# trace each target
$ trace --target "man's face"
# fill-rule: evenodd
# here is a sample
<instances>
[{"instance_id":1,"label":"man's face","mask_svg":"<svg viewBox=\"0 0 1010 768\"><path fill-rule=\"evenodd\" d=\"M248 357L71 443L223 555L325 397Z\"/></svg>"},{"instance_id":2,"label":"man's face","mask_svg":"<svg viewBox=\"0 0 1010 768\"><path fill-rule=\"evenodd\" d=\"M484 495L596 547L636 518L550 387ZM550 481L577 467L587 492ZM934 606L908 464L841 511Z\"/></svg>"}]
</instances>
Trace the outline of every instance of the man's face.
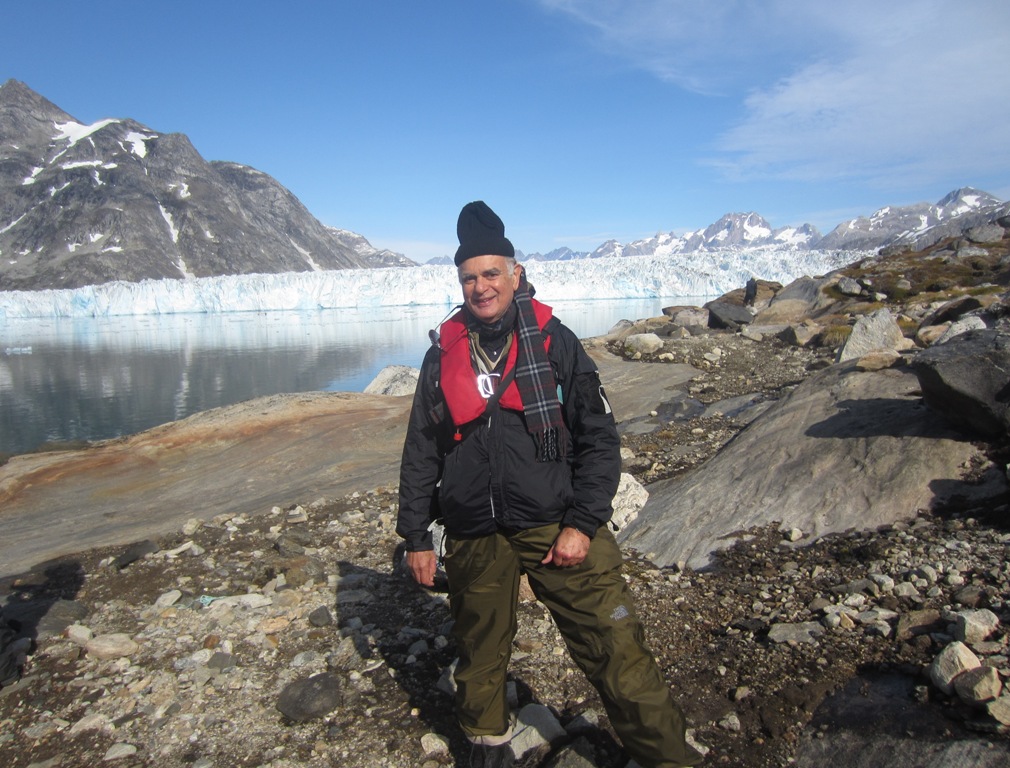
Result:
<instances>
[{"instance_id":1,"label":"man's face","mask_svg":"<svg viewBox=\"0 0 1010 768\"><path fill-rule=\"evenodd\" d=\"M494 255L484 255L470 258L463 262L457 270L463 293L464 303L474 317L486 324L494 324L507 312L520 281L520 267L512 261L502 256Z\"/></svg>"}]
</instances>

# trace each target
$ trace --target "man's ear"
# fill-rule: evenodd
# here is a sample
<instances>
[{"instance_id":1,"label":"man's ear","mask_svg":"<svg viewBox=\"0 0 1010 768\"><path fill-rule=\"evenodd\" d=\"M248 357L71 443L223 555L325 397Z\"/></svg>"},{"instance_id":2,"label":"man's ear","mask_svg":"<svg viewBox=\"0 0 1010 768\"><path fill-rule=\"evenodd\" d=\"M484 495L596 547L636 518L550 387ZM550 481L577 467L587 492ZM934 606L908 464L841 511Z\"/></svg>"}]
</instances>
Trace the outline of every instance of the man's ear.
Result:
<instances>
[{"instance_id":1,"label":"man's ear","mask_svg":"<svg viewBox=\"0 0 1010 768\"><path fill-rule=\"evenodd\" d=\"M512 274L512 284L513 290L517 290L519 286L520 282L520 278L523 268L520 264L516 264Z\"/></svg>"}]
</instances>

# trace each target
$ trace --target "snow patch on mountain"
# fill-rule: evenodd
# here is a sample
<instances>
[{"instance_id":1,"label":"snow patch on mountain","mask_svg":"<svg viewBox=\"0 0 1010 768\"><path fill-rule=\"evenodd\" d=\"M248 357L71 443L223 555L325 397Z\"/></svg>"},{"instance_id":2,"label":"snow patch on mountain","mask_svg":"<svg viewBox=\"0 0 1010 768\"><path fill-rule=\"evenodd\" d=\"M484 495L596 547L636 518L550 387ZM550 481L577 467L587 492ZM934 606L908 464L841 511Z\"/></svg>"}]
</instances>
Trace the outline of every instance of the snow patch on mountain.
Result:
<instances>
[{"instance_id":1,"label":"snow patch on mountain","mask_svg":"<svg viewBox=\"0 0 1010 768\"><path fill-rule=\"evenodd\" d=\"M57 123L53 124L58 132L52 137L54 141L68 140L67 150L80 141L89 137L94 133L111 124L119 123L121 121L114 119L105 119L89 125L85 125L75 122Z\"/></svg>"}]
</instances>

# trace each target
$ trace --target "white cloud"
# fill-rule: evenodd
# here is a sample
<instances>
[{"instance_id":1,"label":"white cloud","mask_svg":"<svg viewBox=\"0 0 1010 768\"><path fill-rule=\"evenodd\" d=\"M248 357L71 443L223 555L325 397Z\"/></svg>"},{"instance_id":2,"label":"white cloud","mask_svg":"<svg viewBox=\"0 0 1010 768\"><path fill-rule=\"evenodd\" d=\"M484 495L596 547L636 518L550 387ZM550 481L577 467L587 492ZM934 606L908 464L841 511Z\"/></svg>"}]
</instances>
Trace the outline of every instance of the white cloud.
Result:
<instances>
[{"instance_id":1,"label":"white cloud","mask_svg":"<svg viewBox=\"0 0 1010 768\"><path fill-rule=\"evenodd\" d=\"M801 180L843 178L865 179L882 186L908 186L958 174L966 180L1010 171L1010 104L1001 94L1010 63L1006 32L1010 27L1010 6L1004 3L982 12L983 3L965 3L907 17L901 35L869 31L855 37L852 48L839 57L808 64L772 85L754 89L745 101L745 117L721 137L717 146L730 155L720 163L728 173L745 177L764 176Z\"/></svg>"},{"instance_id":2,"label":"white cloud","mask_svg":"<svg viewBox=\"0 0 1010 768\"><path fill-rule=\"evenodd\" d=\"M762 4L697 0L630 0L621 4L599 0L542 0L542 5L577 19L592 28L594 40L604 49L665 80L699 93L745 93L737 120L715 139L710 163L734 179L778 178L797 181L855 179L884 187L916 185L957 176L963 181L1010 173L1010 102L1004 97L1010 64L1010 4L1003 0L976 0L955 4L934 0L896 0L886 3L855 0L841 4L803 0L777 0Z\"/></svg>"},{"instance_id":3,"label":"white cloud","mask_svg":"<svg viewBox=\"0 0 1010 768\"><path fill-rule=\"evenodd\" d=\"M592 42L611 55L622 58L662 79L692 91L707 93L722 91L753 75L756 61L763 71L816 46L814 38L826 31L817 29L818 18L809 19L809 3L798 0L774 0L764 3L700 0L624 0L619 3L608 0L539 0L543 7L574 19L590 28Z\"/></svg>"}]
</instances>

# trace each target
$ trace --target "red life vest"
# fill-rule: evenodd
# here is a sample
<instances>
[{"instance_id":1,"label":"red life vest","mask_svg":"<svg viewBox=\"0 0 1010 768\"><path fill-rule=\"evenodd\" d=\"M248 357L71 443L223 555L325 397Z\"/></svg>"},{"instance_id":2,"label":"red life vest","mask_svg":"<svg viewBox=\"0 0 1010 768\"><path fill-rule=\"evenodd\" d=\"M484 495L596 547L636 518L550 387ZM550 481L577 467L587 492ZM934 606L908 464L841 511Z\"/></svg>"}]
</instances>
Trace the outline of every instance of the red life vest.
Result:
<instances>
[{"instance_id":1,"label":"red life vest","mask_svg":"<svg viewBox=\"0 0 1010 768\"><path fill-rule=\"evenodd\" d=\"M462 309L441 325L440 382L454 425L458 427L473 421L484 413L487 402L479 391L476 373L472 365L466 326ZM522 412L523 406L517 384L513 378L498 402L502 407ZM552 308L533 299L532 303L541 332L552 316ZM518 338L514 337L508 353L503 375L515 366L518 353ZM544 339L545 350L549 350L550 336Z\"/></svg>"}]
</instances>

